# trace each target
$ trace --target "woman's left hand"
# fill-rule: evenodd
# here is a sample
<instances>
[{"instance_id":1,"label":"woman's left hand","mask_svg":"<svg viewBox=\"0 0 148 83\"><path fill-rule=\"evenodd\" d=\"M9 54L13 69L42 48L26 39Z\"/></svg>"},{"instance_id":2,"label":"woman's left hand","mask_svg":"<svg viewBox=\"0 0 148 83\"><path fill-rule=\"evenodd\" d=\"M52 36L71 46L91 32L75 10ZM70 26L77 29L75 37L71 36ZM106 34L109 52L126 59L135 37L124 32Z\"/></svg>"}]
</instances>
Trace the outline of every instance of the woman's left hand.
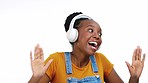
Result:
<instances>
[{"instance_id":1,"label":"woman's left hand","mask_svg":"<svg viewBox=\"0 0 148 83\"><path fill-rule=\"evenodd\" d=\"M139 78L140 77L143 70L145 58L145 54L144 53L142 59L141 57L142 53L142 49L138 46L137 47L134 51L132 58L132 64L130 65L127 61L126 64L129 70L131 77L134 77Z\"/></svg>"}]
</instances>

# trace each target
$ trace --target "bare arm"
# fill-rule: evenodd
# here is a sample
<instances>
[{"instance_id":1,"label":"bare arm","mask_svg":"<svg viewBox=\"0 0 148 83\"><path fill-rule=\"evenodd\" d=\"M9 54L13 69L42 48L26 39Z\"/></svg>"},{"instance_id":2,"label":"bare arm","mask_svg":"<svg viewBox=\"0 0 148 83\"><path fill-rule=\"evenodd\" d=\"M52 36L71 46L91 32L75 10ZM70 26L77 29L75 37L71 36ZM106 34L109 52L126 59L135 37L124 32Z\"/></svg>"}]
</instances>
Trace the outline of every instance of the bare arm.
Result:
<instances>
[{"instance_id":1,"label":"bare arm","mask_svg":"<svg viewBox=\"0 0 148 83\"><path fill-rule=\"evenodd\" d=\"M112 70L108 77L106 79L105 77L105 82L108 83L124 83L120 77L119 76L113 68Z\"/></svg>"},{"instance_id":2,"label":"bare arm","mask_svg":"<svg viewBox=\"0 0 148 83\"><path fill-rule=\"evenodd\" d=\"M28 83L49 83L50 80L46 74L45 74L47 69L52 61L53 61L53 59L49 60L46 65L44 62L44 59L42 47L41 49L39 45L38 44L35 48L34 53L34 61L32 57L32 52L30 52L30 56L31 66L33 74L31 78Z\"/></svg>"},{"instance_id":3,"label":"bare arm","mask_svg":"<svg viewBox=\"0 0 148 83\"><path fill-rule=\"evenodd\" d=\"M50 81L50 80L46 74L44 74L41 78L35 77L32 75L32 76L28 83L49 83Z\"/></svg>"}]
</instances>

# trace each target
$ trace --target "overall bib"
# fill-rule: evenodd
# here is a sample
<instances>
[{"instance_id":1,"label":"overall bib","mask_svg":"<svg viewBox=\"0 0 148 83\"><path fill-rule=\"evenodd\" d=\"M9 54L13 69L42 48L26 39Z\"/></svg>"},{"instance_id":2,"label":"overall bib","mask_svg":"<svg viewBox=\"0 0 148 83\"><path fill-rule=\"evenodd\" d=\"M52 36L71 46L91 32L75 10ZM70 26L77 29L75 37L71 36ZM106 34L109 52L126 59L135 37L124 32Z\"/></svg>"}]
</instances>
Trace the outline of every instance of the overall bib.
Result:
<instances>
[{"instance_id":1,"label":"overall bib","mask_svg":"<svg viewBox=\"0 0 148 83\"><path fill-rule=\"evenodd\" d=\"M91 63L93 72L94 72L94 76L88 76L84 78L80 79L75 78L71 77L72 73L72 69L71 58L70 52L65 52L66 67L67 79L67 83L102 83L99 75L98 74L98 69L95 57L93 56L95 55L90 56Z\"/></svg>"}]
</instances>

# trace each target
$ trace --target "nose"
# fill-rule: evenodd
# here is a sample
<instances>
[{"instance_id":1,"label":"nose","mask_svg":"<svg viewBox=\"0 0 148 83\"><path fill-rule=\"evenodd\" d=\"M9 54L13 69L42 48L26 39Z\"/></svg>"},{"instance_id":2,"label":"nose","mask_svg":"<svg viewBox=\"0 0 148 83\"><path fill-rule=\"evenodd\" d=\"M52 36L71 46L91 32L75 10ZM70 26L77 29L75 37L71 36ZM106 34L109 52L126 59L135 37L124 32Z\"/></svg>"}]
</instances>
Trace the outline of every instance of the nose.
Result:
<instances>
[{"instance_id":1,"label":"nose","mask_svg":"<svg viewBox=\"0 0 148 83\"><path fill-rule=\"evenodd\" d=\"M98 32L95 32L94 35L95 40L96 39L100 39L101 38Z\"/></svg>"}]
</instances>

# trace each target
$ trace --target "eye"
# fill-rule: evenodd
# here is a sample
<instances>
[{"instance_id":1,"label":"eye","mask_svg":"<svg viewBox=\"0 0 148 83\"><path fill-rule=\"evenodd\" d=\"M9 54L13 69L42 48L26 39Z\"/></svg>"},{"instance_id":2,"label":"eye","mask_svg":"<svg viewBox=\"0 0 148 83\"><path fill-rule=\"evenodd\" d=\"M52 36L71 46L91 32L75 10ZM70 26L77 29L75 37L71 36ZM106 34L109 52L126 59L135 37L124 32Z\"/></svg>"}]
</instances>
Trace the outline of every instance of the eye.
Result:
<instances>
[{"instance_id":1,"label":"eye","mask_svg":"<svg viewBox=\"0 0 148 83\"><path fill-rule=\"evenodd\" d=\"M87 30L91 33L94 31L91 29Z\"/></svg>"},{"instance_id":2,"label":"eye","mask_svg":"<svg viewBox=\"0 0 148 83\"><path fill-rule=\"evenodd\" d=\"M102 35L102 33L99 33L100 38Z\"/></svg>"}]
</instances>

